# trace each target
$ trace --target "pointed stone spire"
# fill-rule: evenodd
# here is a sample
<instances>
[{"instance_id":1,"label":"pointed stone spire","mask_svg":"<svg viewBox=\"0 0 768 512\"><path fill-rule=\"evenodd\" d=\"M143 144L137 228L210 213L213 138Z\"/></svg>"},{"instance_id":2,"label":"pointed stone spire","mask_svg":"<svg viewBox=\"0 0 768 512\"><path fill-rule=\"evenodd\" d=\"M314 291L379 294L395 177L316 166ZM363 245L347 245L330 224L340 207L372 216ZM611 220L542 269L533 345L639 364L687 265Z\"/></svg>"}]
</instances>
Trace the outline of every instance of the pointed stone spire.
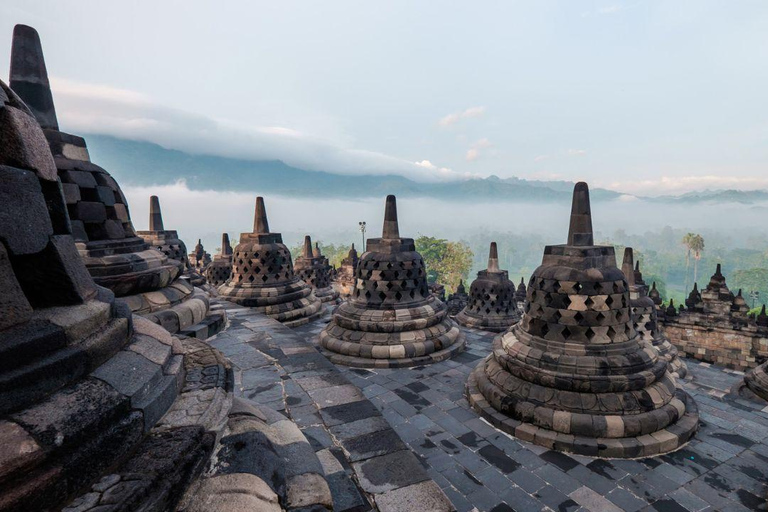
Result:
<instances>
[{"instance_id":1,"label":"pointed stone spire","mask_svg":"<svg viewBox=\"0 0 768 512\"><path fill-rule=\"evenodd\" d=\"M11 55L10 84L11 89L18 94L30 109L43 129L58 130L58 124L40 39L36 30L28 26L19 24L14 27Z\"/></svg>"},{"instance_id":2,"label":"pointed stone spire","mask_svg":"<svg viewBox=\"0 0 768 512\"><path fill-rule=\"evenodd\" d=\"M591 216L591 210L588 185L584 182L580 182L575 185L573 194L572 207L567 245L576 246L590 246L594 245L593 232Z\"/></svg>"},{"instance_id":3,"label":"pointed stone spire","mask_svg":"<svg viewBox=\"0 0 768 512\"><path fill-rule=\"evenodd\" d=\"M223 233L222 236L221 251L221 255L230 255L233 253L230 241L229 236L227 233Z\"/></svg>"},{"instance_id":4,"label":"pointed stone spire","mask_svg":"<svg viewBox=\"0 0 768 512\"><path fill-rule=\"evenodd\" d=\"M396 199L395 195L388 195L386 199L384 223L382 237L384 239L396 239L400 238L397 212Z\"/></svg>"},{"instance_id":5,"label":"pointed stone spire","mask_svg":"<svg viewBox=\"0 0 768 512\"><path fill-rule=\"evenodd\" d=\"M312 258L313 256L311 237L309 235L305 235L302 256L304 258Z\"/></svg>"},{"instance_id":6,"label":"pointed stone spire","mask_svg":"<svg viewBox=\"0 0 768 512\"><path fill-rule=\"evenodd\" d=\"M458 286L457 287L457 293L460 294L466 294L466 289L463 282L463 279L460 279L460 282Z\"/></svg>"},{"instance_id":7,"label":"pointed stone spire","mask_svg":"<svg viewBox=\"0 0 768 512\"><path fill-rule=\"evenodd\" d=\"M718 263L716 267L716 270L715 275L718 276L722 276L721 269L721 263Z\"/></svg>"},{"instance_id":8,"label":"pointed stone spire","mask_svg":"<svg viewBox=\"0 0 768 512\"><path fill-rule=\"evenodd\" d=\"M269 228L267 216L265 207L263 197L259 196L256 201L256 205L254 223L254 233L263 234L270 233Z\"/></svg>"},{"instance_id":9,"label":"pointed stone spire","mask_svg":"<svg viewBox=\"0 0 768 512\"><path fill-rule=\"evenodd\" d=\"M639 259L635 264L635 271L639 271L640 269L639 265L640 263Z\"/></svg>"},{"instance_id":10,"label":"pointed stone spire","mask_svg":"<svg viewBox=\"0 0 768 512\"><path fill-rule=\"evenodd\" d=\"M312 252L313 257L318 258L323 256L319 247L319 243L317 242L315 242L314 248Z\"/></svg>"},{"instance_id":11,"label":"pointed stone spire","mask_svg":"<svg viewBox=\"0 0 768 512\"><path fill-rule=\"evenodd\" d=\"M633 267L634 267L633 250L631 247L626 247L624 251L622 267L622 271L624 274L630 287L635 286L635 277Z\"/></svg>"},{"instance_id":12,"label":"pointed stone spire","mask_svg":"<svg viewBox=\"0 0 768 512\"><path fill-rule=\"evenodd\" d=\"M490 247L487 269L488 272L498 272L500 271L499 267L497 246L497 242L491 242Z\"/></svg>"},{"instance_id":13,"label":"pointed stone spire","mask_svg":"<svg viewBox=\"0 0 768 512\"><path fill-rule=\"evenodd\" d=\"M164 231L164 227L163 223L161 210L158 196L150 196L150 208L149 231Z\"/></svg>"}]
</instances>

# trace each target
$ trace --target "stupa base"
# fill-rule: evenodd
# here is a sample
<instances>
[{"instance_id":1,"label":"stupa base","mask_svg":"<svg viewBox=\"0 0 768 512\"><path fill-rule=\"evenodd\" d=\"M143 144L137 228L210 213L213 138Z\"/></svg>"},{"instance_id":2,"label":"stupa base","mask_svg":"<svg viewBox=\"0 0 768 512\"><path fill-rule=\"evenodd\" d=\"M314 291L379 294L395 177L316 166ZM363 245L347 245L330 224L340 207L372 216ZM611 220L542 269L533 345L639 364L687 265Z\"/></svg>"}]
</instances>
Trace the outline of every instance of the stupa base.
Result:
<instances>
[{"instance_id":1,"label":"stupa base","mask_svg":"<svg viewBox=\"0 0 768 512\"><path fill-rule=\"evenodd\" d=\"M339 340L323 338L326 333L321 332L321 345L318 347L322 354L333 363L358 368L401 368L425 365L446 360L463 351L465 347L465 339L464 334L460 332L453 343L443 349L422 355L414 355L407 357L409 353L404 345L395 345L389 346L383 345L365 345L357 343L343 342ZM391 357L394 353L402 353L404 357ZM373 354L376 347L376 355ZM390 357L385 357L388 353Z\"/></svg>"},{"instance_id":2,"label":"stupa base","mask_svg":"<svg viewBox=\"0 0 768 512\"><path fill-rule=\"evenodd\" d=\"M480 317L468 314L463 310L454 317L455 321L465 327L496 333L503 332L519 321L519 315L507 317L494 316L486 317Z\"/></svg>"},{"instance_id":3,"label":"stupa base","mask_svg":"<svg viewBox=\"0 0 768 512\"><path fill-rule=\"evenodd\" d=\"M768 376L765 365L760 365L747 373L742 381L738 382L731 390L731 394L739 397L762 402L768 401Z\"/></svg>"},{"instance_id":4,"label":"stupa base","mask_svg":"<svg viewBox=\"0 0 768 512\"><path fill-rule=\"evenodd\" d=\"M522 440L554 450L592 457L629 459L655 456L676 451L686 444L698 429L699 415L696 403L686 392L678 388L675 396L685 405L685 413L674 424L649 434L633 437L610 438L606 437L589 437L558 432L540 427L514 418L495 409L480 390L478 379L484 376L485 358L469 376L466 386L467 399L474 410L495 427ZM485 389L485 393L497 393L499 397L504 397L504 391L487 382L486 387L490 384L491 389Z\"/></svg>"},{"instance_id":5,"label":"stupa base","mask_svg":"<svg viewBox=\"0 0 768 512\"><path fill-rule=\"evenodd\" d=\"M667 340L665 340L657 344L654 343L654 347L659 351L660 356L668 362L668 370L676 379L684 379L688 372L686 364L679 357L678 349Z\"/></svg>"},{"instance_id":6,"label":"stupa base","mask_svg":"<svg viewBox=\"0 0 768 512\"><path fill-rule=\"evenodd\" d=\"M315 289L315 296L324 304L340 304L341 300L339 296L339 293L330 286L326 288Z\"/></svg>"}]
</instances>

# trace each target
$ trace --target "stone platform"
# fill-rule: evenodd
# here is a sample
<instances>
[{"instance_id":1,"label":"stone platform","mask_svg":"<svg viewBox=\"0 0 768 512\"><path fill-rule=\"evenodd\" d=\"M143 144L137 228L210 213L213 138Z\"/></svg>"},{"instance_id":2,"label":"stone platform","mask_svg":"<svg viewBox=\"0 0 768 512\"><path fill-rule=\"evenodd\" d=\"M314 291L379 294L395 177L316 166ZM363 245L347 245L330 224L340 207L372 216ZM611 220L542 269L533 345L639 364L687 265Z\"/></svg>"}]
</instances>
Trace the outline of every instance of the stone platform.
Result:
<instances>
[{"instance_id":1,"label":"stone platform","mask_svg":"<svg viewBox=\"0 0 768 512\"><path fill-rule=\"evenodd\" d=\"M743 378L742 373L688 360L689 375L680 385L698 402L701 424L695 438L678 451L661 456L629 460L612 460L565 454L523 441L491 426L470 407L464 393L464 383L477 364L490 350L494 334L465 328L468 350L452 359L421 367L397 369L358 369L339 367L343 375L371 401L399 436L416 455L433 481L437 483L459 511L483 510L488 511L670 511L759 510L767 504L768 488L764 476L768 470L768 406L726 396L731 386ZM323 324L311 324L292 331L309 339L316 337Z\"/></svg>"}]
</instances>

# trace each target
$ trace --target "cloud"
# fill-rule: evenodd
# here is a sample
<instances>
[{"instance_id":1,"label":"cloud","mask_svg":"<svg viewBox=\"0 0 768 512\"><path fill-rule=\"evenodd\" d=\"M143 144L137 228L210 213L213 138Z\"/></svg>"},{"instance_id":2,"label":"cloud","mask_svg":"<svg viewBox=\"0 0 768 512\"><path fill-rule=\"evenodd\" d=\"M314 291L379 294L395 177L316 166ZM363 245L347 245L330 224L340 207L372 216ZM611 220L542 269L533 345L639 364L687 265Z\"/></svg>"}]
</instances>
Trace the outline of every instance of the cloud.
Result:
<instances>
[{"instance_id":1,"label":"cloud","mask_svg":"<svg viewBox=\"0 0 768 512\"><path fill-rule=\"evenodd\" d=\"M473 143L470 147L465 156L466 161L473 161L477 159L480 155L480 150L488 148L492 146L491 142L486 138L482 138Z\"/></svg>"},{"instance_id":2,"label":"cloud","mask_svg":"<svg viewBox=\"0 0 768 512\"><path fill-rule=\"evenodd\" d=\"M600 16L617 14L626 8L622 5L616 4L612 4L598 8L592 11L587 11L582 13L582 17Z\"/></svg>"},{"instance_id":3,"label":"cloud","mask_svg":"<svg viewBox=\"0 0 768 512\"><path fill-rule=\"evenodd\" d=\"M237 124L221 119L214 119L190 112L161 105L144 95L135 91L51 77L59 120L63 128L74 133L94 133L156 143L164 147L191 153L256 160L281 160L287 164L304 169L353 175L366 174L395 174L421 181L440 181L462 179L467 175L444 167L425 167L397 157L369 150L344 147L336 142L286 126L257 126Z\"/></svg>"},{"instance_id":4,"label":"cloud","mask_svg":"<svg viewBox=\"0 0 768 512\"><path fill-rule=\"evenodd\" d=\"M768 189L768 177L747 177L704 175L700 176L692 176L672 177L666 176L653 180L638 180L626 182L613 182L602 184L598 183L598 186L612 190L641 195L655 196L660 195L675 195L690 192L717 189L760 190Z\"/></svg>"},{"instance_id":5,"label":"cloud","mask_svg":"<svg viewBox=\"0 0 768 512\"><path fill-rule=\"evenodd\" d=\"M534 158L535 163L536 162L540 162L548 159L551 157L548 155L540 155Z\"/></svg>"},{"instance_id":6,"label":"cloud","mask_svg":"<svg viewBox=\"0 0 768 512\"><path fill-rule=\"evenodd\" d=\"M570 156L583 156L587 154L586 150L582 149L568 149L567 154Z\"/></svg>"},{"instance_id":7,"label":"cloud","mask_svg":"<svg viewBox=\"0 0 768 512\"><path fill-rule=\"evenodd\" d=\"M482 106L477 106L468 108L463 111L449 114L445 116L438 121L438 124L443 127L447 127L452 125L462 119L472 118L481 116L486 112L486 108Z\"/></svg>"}]
</instances>

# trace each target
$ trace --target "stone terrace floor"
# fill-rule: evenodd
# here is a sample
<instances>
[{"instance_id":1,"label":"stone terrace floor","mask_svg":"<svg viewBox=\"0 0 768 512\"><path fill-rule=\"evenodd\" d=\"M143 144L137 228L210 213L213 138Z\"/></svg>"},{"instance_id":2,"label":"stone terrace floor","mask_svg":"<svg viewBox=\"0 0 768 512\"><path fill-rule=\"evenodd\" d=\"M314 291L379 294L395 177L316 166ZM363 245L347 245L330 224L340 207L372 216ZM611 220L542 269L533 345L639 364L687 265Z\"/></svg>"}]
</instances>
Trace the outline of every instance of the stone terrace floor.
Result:
<instances>
[{"instance_id":1,"label":"stone terrace floor","mask_svg":"<svg viewBox=\"0 0 768 512\"><path fill-rule=\"evenodd\" d=\"M672 454L640 460L602 460L556 452L518 440L490 426L470 409L463 392L467 375L489 351L493 334L467 329L467 350L451 360L417 368L369 370L327 366L309 349L328 318L290 331L257 314L225 304L234 323L213 341L240 369L238 381L242 394L291 416L310 439L330 476L332 492L347 503L336 510L369 510L369 500L381 509L404 510L403 503L440 503L433 486L439 486L458 511L537 511L542 510L565 511L716 511L768 510L768 406L725 396L731 385L743 377L739 373L687 360L690 376L683 384L700 406L701 427L691 444ZM325 382L316 390L313 371ZM415 457L408 457L408 447Z\"/></svg>"}]
</instances>

